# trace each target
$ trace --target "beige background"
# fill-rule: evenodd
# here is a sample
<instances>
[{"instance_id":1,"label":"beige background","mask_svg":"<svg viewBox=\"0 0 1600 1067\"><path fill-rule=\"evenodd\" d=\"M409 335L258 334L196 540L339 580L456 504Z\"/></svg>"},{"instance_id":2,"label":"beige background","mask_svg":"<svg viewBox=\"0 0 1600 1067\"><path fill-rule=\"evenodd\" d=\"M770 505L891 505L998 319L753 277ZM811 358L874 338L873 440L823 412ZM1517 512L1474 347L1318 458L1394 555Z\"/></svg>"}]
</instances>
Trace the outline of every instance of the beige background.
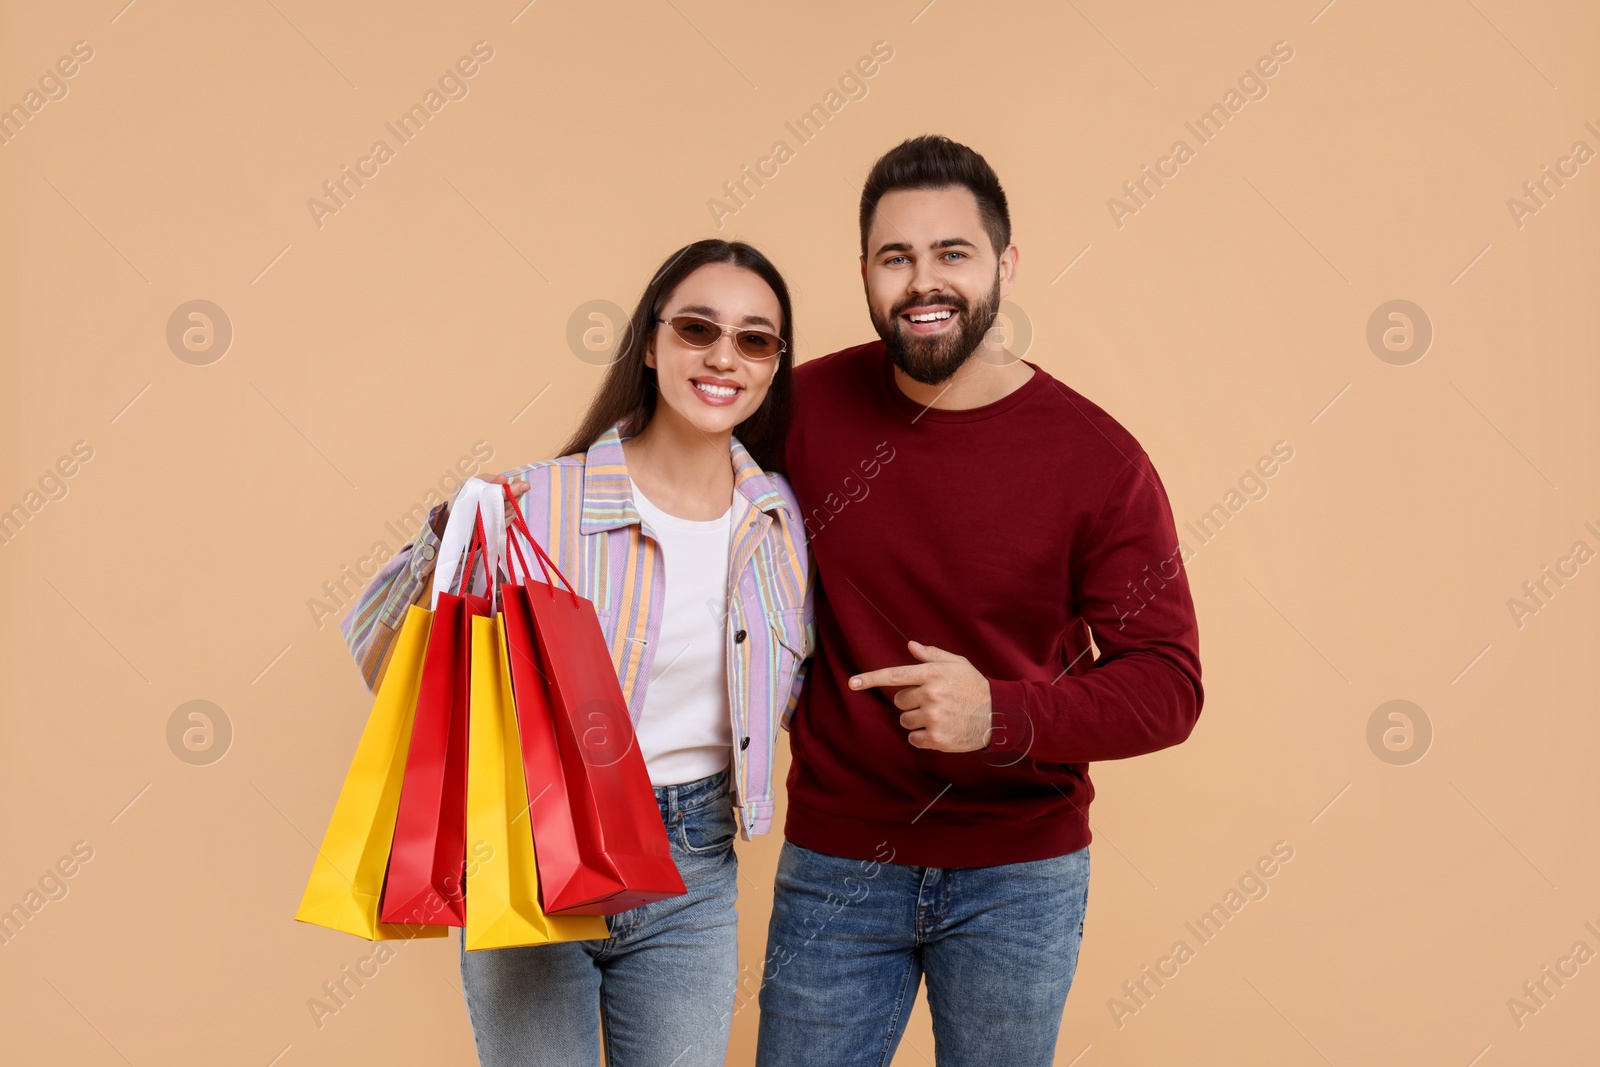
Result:
<instances>
[{"instance_id":1,"label":"beige background","mask_svg":"<svg viewBox=\"0 0 1600 1067\"><path fill-rule=\"evenodd\" d=\"M1588 563L1519 628L1506 602L1581 541L1600 551L1595 418L1598 163L1588 163L1519 228L1506 201L1582 142L1600 151L1596 15L1591 5L1489 0L1192 4L837 2L777 8L709 0L361 5L104 0L3 6L0 103L15 104L80 40L94 54L0 151L5 364L0 506L44 504L0 550L1 907L19 903L79 840L94 855L0 952L3 1043L10 1063L256 1065L474 1063L452 942L409 945L319 1030L306 1002L369 946L290 919L370 702L333 623L317 626L308 602L362 558L477 440L492 444L494 469L547 456L571 428L601 375L567 344L568 317L592 299L630 307L654 266L679 244L717 232L707 201L784 138L795 155L722 229L766 250L792 281L802 359L871 338L856 271L856 197L870 162L905 135L941 131L983 151L1007 185L1023 267L1012 314L1030 358L1116 414L1153 454L1181 525L1210 510L1278 440L1295 454L1188 564L1201 619L1207 701L1194 737L1166 753L1095 768L1094 871L1085 942L1060 1041L1057 1064L1574 1064L1594 1062L1600 1034L1600 962L1590 962L1519 1028L1506 1001L1600 928L1594 659L1600 564ZM336 214L314 222L307 203L480 39L494 58ZM235 732L224 759L200 767L176 759L165 732L176 707L199 698L220 706ZM1435 330L1424 359L1397 367L1368 348L1368 316L1394 298L1419 304ZM778 841L740 846L742 955L759 971ZM167 319L195 298L223 308L235 335L221 360L192 366L168 348ZM1393 698L1415 702L1434 731L1425 759L1393 766L1366 739L1373 711ZM1184 130L1280 40L1295 53L1209 145ZM1185 931L1279 840L1295 855L1207 946ZM894 55L807 145L785 130L880 40ZM1119 229L1106 202L1182 137L1195 157ZM1182 938L1195 958L1119 1028L1107 1003ZM78 441L94 451L54 501L27 495ZM932 1063L932 1029L920 1004L895 1064ZM757 1008L737 1013L729 1063L752 1062Z\"/></svg>"}]
</instances>

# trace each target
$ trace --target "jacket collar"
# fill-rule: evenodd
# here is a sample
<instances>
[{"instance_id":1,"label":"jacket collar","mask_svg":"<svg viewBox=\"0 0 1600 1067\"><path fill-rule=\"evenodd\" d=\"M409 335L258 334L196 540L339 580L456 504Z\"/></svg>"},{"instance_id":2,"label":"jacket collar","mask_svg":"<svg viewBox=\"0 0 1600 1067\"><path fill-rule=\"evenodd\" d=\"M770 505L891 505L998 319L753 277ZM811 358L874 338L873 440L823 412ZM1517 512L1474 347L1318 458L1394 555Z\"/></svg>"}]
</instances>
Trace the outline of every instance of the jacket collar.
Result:
<instances>
[{"instance_id":1,"label":"jacket collar","mask_svg":"<svg viewBox=\"0 0 1600 1067\"><path fill-rule=\"evenodd\" d=\"M602 434L586 452L580 532L591 534L643 523L634 503L622 444L621 421ZM788 504L769 476L756 462L736 437L730 437L730 456L735 472L735 492L742 496L758 511L789 510Z\"/></svg>"}]
</instances>

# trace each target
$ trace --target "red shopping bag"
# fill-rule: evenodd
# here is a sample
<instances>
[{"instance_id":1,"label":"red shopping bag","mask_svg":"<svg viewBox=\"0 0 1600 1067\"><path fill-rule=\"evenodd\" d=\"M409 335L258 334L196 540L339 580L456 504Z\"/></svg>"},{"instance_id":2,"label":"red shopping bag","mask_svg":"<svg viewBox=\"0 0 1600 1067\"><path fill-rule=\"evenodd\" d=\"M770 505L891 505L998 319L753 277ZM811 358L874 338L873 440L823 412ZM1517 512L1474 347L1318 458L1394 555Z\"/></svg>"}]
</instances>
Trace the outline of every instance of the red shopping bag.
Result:
<instances>
[{"instance_id":1,"label":"red shopping bag","mask_svg":"<svg viewBox=\"0 0 1600 1067\"><path fill-rule=\"evenodd\" d=\"M516 528L507 538L520 561L519 532L533 548L547 581L535 583L523 562L524 584L501 586L542 907L547 914L612 914L687 891L670 853L667 837L614 666L592 602L580 596L532 536L513 501L508 508ZM560 592L550 578L551 571L567 588Z\"/></svg>"},{"instance_id":2,"label":"red shopping bag","mask_svg":"<svg viewBox=\"0 0 1600 1067\"><path fill-rule=\"evenodd\" d=\"M379 917L384 923L421 922L451 926L465 926L464 889L467 783L468 701L470 678L471 617L491 615L490 598L470 594L475 555L484 547L483 523L476 515L476 501L457 499L456 507L471 507L476 526L459 584L461 594L438 590L433 622L425 654L409 751ZM438 566L453 566L440 554Z\"/></svg>"}]
</instances>

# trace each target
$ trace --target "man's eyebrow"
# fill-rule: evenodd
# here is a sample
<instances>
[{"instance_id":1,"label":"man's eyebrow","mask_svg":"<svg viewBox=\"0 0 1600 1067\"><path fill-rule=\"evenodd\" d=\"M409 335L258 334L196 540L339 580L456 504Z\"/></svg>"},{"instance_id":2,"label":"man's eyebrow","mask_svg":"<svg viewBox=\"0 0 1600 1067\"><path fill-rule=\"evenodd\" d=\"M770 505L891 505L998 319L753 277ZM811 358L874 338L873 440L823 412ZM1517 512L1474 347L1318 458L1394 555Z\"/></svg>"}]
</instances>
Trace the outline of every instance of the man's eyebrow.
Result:
<instances>
[{"instance_id":1,"label":"man's eyebrow","mask_svg":"<svg viewBox=\"0 0 1600 1067\"><path fill-rule=\"evenodd\" d=\"M935 250L957 247L978 248L974 242L965 238L957 237L947 237L934 242L929 247ZM913 246L908 242L893 242L884 244L877 249L875 255L881 255L887 252L908 252L913 250Z\"/></svg>"},{"instance_id":2,"label":"man's eyebrow","mask_svg":"<svg viewBox=\"0 0 1600 1067\"><path fill-rule=\"evenodd\" d=\"M714 308L704 305L687 305L680 308L678 313L684 313L701 315L714 321L720 313ZM746 315L740 325L764 325L776 332L777 326L767 318L759 315Z\"/></svg>"}]
</instances>

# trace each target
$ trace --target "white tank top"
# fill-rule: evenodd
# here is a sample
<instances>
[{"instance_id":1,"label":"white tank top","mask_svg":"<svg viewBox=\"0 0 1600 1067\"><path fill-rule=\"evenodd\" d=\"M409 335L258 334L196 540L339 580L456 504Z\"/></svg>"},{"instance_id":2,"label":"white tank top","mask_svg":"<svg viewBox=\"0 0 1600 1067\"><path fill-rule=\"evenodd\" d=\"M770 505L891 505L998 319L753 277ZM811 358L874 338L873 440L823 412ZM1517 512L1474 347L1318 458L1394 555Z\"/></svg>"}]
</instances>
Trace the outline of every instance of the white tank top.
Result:
<instances>
[{"instance_id":1,"label":"white tank top","mask_svg":"<svg viewBox=\"0 0 1600 1067\"><path fill-rule=\"evenodd\" d=\"M727 612L725 603L730 555L732 507L720 518L706 521L689 520L667 514L651 503L630 479L634 503L661 545L664 561L664 609L636 734L653 786L681 784L711 775L729 766L732 739L726 659Z\"/></svg>"}]
</instances>

